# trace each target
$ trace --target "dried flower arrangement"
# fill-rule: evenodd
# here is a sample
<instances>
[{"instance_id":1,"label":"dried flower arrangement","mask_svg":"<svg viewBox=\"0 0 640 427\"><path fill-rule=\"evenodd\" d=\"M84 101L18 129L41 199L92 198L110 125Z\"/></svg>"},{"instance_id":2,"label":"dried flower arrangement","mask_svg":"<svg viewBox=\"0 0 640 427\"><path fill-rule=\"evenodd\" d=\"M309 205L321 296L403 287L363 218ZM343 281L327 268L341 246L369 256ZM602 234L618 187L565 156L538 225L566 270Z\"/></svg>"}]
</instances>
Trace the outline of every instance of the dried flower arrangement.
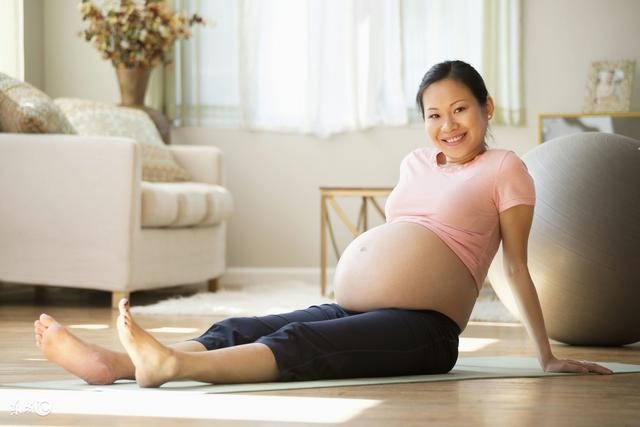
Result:
<instances>
[{"instance_id":1,"label":"dried flower arrangement","mask_svg":"<svg viewBox=\"0 0 640 427\"><path fill-rule=\"evenodd\" d=\"M191 36L190 27L196 24L204 24L203 18L194 13L190 18L185 12L177 12L170 10L162 0L120 0L111 8L101 8L90 0L82 0L78 8L83 20L88 22L88 27L79 33L101 53L103 58L110 60L117 67L135 68L142 67L150 68L160 63L168 63L168 54L177 39L186 39Z\"/></svg>"}]
</instances>

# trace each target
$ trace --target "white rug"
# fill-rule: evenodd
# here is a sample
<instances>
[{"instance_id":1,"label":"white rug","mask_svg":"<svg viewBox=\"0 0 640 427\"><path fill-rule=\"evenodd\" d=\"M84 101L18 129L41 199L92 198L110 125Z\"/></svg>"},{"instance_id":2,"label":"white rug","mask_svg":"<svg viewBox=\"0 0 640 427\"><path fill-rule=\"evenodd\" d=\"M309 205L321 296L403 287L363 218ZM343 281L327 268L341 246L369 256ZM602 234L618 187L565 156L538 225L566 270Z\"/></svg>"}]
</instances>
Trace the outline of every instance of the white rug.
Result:
<instances>
[{"instance_id":1,"label":"white rug","mask_svg":"<svg viewBox=\"0 0 640 427\"><path fill-rule=\"evenodd\" d=\"M143 306L133 306L131 311L135 314L154 315L167 315L220 316L224 317L237 316L248 316L274 314L288 312L314 305L334 302L332 299L319 295L319 286L297 281L256 284L242 286L222 286L218 292L201 292L188 296L173 297L154 304ZM471 316L471 321L515 322L516 320L496 297L492 291L485 288L481 293Z\"/></svg>"}]
</instances>

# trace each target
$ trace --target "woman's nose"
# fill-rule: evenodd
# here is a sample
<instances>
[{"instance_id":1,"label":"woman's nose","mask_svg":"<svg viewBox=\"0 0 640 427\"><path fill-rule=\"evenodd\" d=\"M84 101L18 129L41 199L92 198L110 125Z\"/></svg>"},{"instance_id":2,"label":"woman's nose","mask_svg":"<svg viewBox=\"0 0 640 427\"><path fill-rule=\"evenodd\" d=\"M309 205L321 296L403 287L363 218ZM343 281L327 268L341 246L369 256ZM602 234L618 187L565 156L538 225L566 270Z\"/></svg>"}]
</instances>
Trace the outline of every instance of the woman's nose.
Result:
<instances>
[{"instance_id":1,"label":"woman's nose","mask_svg":"<svg viewBox=\"0 0 640 427\"><path fill-rule=\"evenodd\" d=\"M443 129L448 131L456 128L457 124L453 115L446 115L444 118Z\"/></svg>"}]
</instances>

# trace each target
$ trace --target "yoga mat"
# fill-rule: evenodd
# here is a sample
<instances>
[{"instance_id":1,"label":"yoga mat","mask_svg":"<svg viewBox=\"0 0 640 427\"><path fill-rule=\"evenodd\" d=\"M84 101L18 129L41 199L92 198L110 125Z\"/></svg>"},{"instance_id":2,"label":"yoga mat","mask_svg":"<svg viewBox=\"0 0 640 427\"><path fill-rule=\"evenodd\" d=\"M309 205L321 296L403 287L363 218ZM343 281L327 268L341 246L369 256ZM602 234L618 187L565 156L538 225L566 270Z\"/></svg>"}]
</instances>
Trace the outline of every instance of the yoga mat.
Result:
<instances>
[{"instance_id":1,"label":"yoga mat","mask_svg":"<svg viewBox=\"0 0 640 427\"><path fill-rule=\"evenodd\" d=\"M480 379L546 377L553 376L580 375L564 373L546 373L540 369L537 359L522 357L469 357L459 359L455 367L450 373L438 375L424 375L347 379L243 384L221 385L216 385L192 381L173 381L155 389L142 389L133 381L119 381L114 384L105 386L89 385L78 379L0 384L0 388L96 391L140 390L160 392L164 390L192 392L207 394L212 393L233 393L263 391L370 385L448 381ZM616 374L625 373L640 373L640 365L605 362L596 362L610 369Z\"/></svg>"}]
</instances>

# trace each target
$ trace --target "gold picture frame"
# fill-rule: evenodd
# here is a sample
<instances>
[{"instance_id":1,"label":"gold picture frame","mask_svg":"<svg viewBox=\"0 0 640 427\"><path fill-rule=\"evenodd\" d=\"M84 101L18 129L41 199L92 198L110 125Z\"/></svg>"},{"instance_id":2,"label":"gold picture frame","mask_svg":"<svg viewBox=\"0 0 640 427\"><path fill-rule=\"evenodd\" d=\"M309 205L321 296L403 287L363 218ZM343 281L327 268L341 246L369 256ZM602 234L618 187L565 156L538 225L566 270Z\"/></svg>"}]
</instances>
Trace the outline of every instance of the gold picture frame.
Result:
<instances>
[{"instance_id":1,"label":"gold picture frame","mask_svg":"<svg viewBox=\"0 0 640 427\"><path fill-rule=\"evenodd\" d=\"M635 61L631 60L620 60L618 61L599 61L593 62L589 71L587 79L586 92L584 103L583 112L588 113L615 112L625 112L629 111L631 98L632 88L635 71Z\"/></svg>"}]
</instances>

